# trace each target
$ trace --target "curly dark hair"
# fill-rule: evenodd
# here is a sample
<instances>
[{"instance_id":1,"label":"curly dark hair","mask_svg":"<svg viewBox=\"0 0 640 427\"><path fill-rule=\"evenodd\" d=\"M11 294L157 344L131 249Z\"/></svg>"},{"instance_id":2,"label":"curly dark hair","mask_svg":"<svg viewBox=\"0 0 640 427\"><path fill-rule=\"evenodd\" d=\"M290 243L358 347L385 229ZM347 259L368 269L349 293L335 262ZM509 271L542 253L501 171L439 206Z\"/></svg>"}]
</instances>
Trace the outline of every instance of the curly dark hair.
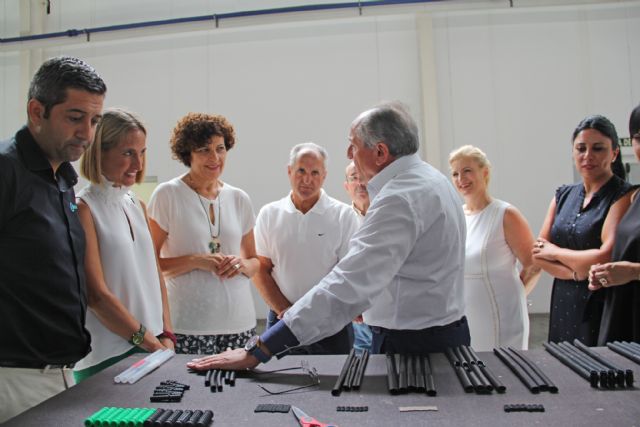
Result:
<instances>
[{"instance_id":1,"label":"curly dark hair","mask_svg":"<svg viewBox=\"0 0 640 427\"><path fill-rule=\"evenodd\" d=\"M190 167L192 151L207 145L212 136L223 136L226 150L230 150L235 144L235 133L233 125L223 116L219 115L213 115L202 113L189 113L180 119L173 130L170 142L170 146L174 159L178 160L186 166Z\"/></svg>"}]
</instances>

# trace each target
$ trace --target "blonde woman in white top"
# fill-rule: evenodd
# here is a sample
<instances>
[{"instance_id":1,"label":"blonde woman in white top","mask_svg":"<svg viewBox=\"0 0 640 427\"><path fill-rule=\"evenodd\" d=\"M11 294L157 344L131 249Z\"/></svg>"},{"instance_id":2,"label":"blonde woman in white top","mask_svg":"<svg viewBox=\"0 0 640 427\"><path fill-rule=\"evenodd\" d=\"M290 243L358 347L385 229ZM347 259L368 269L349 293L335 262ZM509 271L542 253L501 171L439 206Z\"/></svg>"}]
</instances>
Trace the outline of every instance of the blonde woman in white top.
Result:
<instances>
[{"instance_id":1,"label":"blonde woman in white top","mask_svg":"<svg viewBox=\"0 0 640 427\"><path fill-rule=\"evenodd\" d=\"M535 285L539 276L539 269L533 265L530 248L534 241L534 236L525 218L516 208L505 202L492 198L489 193L490 164L485 154L478 148L468 145L451 152L449 159L453 183L465 202L463 206L467 228L465 259L465 302L471 337L471 346L478 351L488 351L499 346L512 346L518 349L528 349L529 323L525 296ZM522 266L519 270L516 260Z\"/></svg>"},{"instance_id":2,"label":"blonde woman in white top","mask_svg":"<svg viewBox=\"0 0 640 427\"><path fill-rule=\"evenodd\" d=\"M92 351L76 365L75 381L81 381L136 351L151 351L173 347L174 336L171 324L164 281L160 273L147 220L145 206L128 187L143 180L146 146L146 130L140 119L133 114L121 109L107 109L97 129L95 141L82 157L81 172L91 183L79 193L79 217L85 232L87 242L85 260L89 309L85 325L92 335Z\"/></svg>"}]
</instances>

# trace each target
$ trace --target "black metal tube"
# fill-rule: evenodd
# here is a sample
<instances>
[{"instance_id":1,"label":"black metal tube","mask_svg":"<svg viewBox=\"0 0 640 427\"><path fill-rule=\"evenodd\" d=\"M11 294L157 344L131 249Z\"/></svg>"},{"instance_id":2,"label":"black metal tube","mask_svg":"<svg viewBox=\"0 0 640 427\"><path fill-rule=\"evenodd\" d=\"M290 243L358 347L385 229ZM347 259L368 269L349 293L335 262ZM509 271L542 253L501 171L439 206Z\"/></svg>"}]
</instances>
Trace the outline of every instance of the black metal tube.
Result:
<instances>
[{"instance_id":1,"label":"black metal tube","mask_svg":"<svg viewBox=\"0 0 640 427\"><path fill-rule=\"evenodd\" d=\"M224 371L220 370L218 370L217 375L217 379L216 381L218 389L218 392L222 392L223 391L224 377L225 374Z\"/></svg>"},{"instance_id":2,"label":"black metal tube","mask_svg":"<svg viewBox=\"0 0 640 427\"><path fill-rule=\"evenodd\" d=\"M525 374L529 376L532 380L539 388L540 391L547 391L548 389L546 382L539 376L537 375L535 371L531 369L529 365L523 362L518 356L513 348L510 347L506 349L502 348L512 359L515 363L521 367Z\"/></svg>"},{"instance_id":3,"label":"black metal tube","mask_svg":"<svg viewBox=\"0 0 640 427\"><path fill-rule=\"evenodd\" d=\"M346 379L345 380L343 384L343 390L345 390L350 391L352 387L356 373L357 372L360 361L360 360L357 355L352 361L351 365L348 370Z\"/></svg>"},{"instance_id":4,"label":"black metal tube","mask_svg":"<svg viewBox=\"0 0 640 427\"><path fill-rule=\"evenodd\" d=\"M588 370L581 365L577 364L575 361L565 354L563 350L553 342L546 342L542 345L548 352L583 378L590 382L591 387L597 388L599 378L597 372Z\"/></svg>"},{"instance_id":5,"label":"black metal tube","mask_svg":"<svg viewBox=\"0 0 640 427\"><path fill-rule=\"evenodd\" d=\"M145 427L149 427L153 425L153 422L157 420L163 414L165 410L163 409L157 409L154 413L143 422L143 426Z\"/></svg>"},{"instance_id":6,"label":"black metal tube","mask_svg":"<svg viewBox=\"0 0 640 427\"><path fill-rule=\"evenodd\" d=\"M355 355L355 349L352 348L349 354L346 359L341 371L331 392L332 396L339 396L342 390L342 386L344 382L349 368L351 364L351 362Z\"/></svg>"},{"instance_id":7,"label":"black metal tube","mask_svg":"<svg viewBox=\"0 0 640 427\"><path fill-rule=\"evenodd\" d=\"M636 343L624 341L619 341L618 344L632 353L636 356L640 357L640 349L637 348L637 345L633 345Z\"/></svg>"},{"instance_id":8,"label":"black metal tube","mask_svg":"<svg viewBox=\"0 0 640 427\"><path fill-rule=\"evenodd\" d=\"M460 362L458 361L451 348L447 348L445 351L445 354L448 359L462 386L466 393L473 392L474 388L469 379Z\"/></svg>"},{"instance_id":9,"label":"black metal tube","mask_svg":"<svg viewBox=\"0 0 640 427\"><path fill-rule=\"evenodd\" d=\"M638 355L640 355L640 344L636 342L632 341L621 341L622 344L626 346L632 351Z\"/></svg>"},{"instance_id":10,"label":"black metal tube","mask_svg":"<svg viewBox=\"0 0 640 427\"><path fill-rule=\"evenodd\" d=\"M201 410L194 410L193 414L191 416L187 422L186 421L185 425L195 425L198 420L199 420L203 413Z\"/></svg>"},{"instance_id":11,"label":"black metal tube","mask_svg":"<svg viewBox=\"0 0 640 427\"><path fill-rule=\"evenodd\" d=\"M615 373L611 370L611 377L609 374L609 370L604 366L589 358L582 352L573 346L568 342L564 341L557 344L562 348L573 358L580 363L581 363L588 369L597 371L600 377L600 386L606 388L615 386ZM610 377L612 378L613 384L609 382Z\"/></svg>"},{"instance_id":12,"label":"black metal tube","mask_svg":"<svg viewBox=\"0 0 640 427\"><path fill-rule=\"evenodd\" d=\"M636 355L632 352L630 351L626 348L620 345L618 341L611 343L606 343L607 347L619 354L633 361L638 364L640 364L640 357Z\"/></svg>"},{"instance_id":13,"label":"black metal tube","mask_svg":"<svg viewBox=\"0 0 640 427\"><path fill-rule=\"evenodd\" d=\"M493 386L480 369L470 352L468 346L459 346L460 353L467 362L469 368L478 379L481 385L482 391L491 392L494 388Z\"/></svg>"},{"instance_id":14,"label":"black metal tube","mask_svg":"<svg viewBox=\"0 0 640 427\"><path fill-rule=\"evenodd\" d=\"M175 410L171 417L170 418L166 420L165 425L172 426L173 426L182 415L184 411L182 410Z\"/></svg>"},{"instance_id":15,"label":"black metal tube","mask_svg":"<svg viewBox=\"0 0 640 427\"><path fill-rule=\"evenodd\" d=\"M535 394L539 393L539 386L524 372L520 366L516 364L510 356L503 350L499 348L494 348L494 352L499 359L520 379L531 392Z\"/></svg>"},{"instance_id":16,"label":"black metal tube","mask_svg":"<svg viewBox=\"0 0 640 427\"><path fill-rule=\"evenodd\" d=\"M210 391L213 392L217 392L217 378L218 370L213 370L213 372L211 376L210 385Z\"/></svg>"},{"instance_id":17,"label":"black metal tube","mask_svg":"<svg viewBox=\"0 0 640 427\"><path fill-rule=\"evenodd\" d=\"M235 386L236 375L236 371L231 371L229 382L230 387L231 386Z\"/></svg>"},{"instance_id":18,"label":"black metal tube","mask_svg":"<svg viewBox=\"0 0 640 427\"><path fill-rule=\"evenodd\" d=\"M498 393L503 393L506 391L506 387L493 373L484 362L479 358L477 354L473 348L469 346L465 346L467 349L470 355L475 362L480 368L482 372Z\"/></svg>"},{"instance_id":19,"label":"black metal tube","mask_svg":"<svg viewBox=\"0 0 640 427\"><path fill-rule=\"evenodd\" d=\"M363 380L369 356L369 350L364 350L360 356L360 362L358 370L355 381L352 387L355 390L359 390Z\"/></svg>"},{"instance_id":20,"label":"black metal tube","mask_svg":"<svg viewBox=\"0 0 640 427\"><path fill-rule=\"evenodd\" d=\"M224 382L226 384L230 384L231 372L233 371L225 371Z\"/></svg>"},{"instance_id":21,"label":"black metal tube","mask_svg":"<svg viewBox=\"0 0 640 427\"><path fill-rule=\"evenodd\" d=\"M416 387L416 391L422 393L426 392L426 382L425 367L424 356L419 354L415 356Z\"/></svg>"},{"instance_id":22,"label":"black metal tube","mask_svg":"<svg viewBox=\"0 0 640 427\"><path fill-rule=\"evenodd\" d=\"M568 351L566 347L562 346L558 343L550 343L553 347L559 351L571 360L577 365L582 367L589 372L594 372L598 378L598 383L600 380L600 371L584 361L574 356L573 352Z\"/></svg>"},{"instance_id":23,"label":"black metal tube","mask_svg":"<svg viewBox=\"0 0 640 427\"><path fill-rule=\"evenodd\" d=\"M509 349L534 371L541 379L546 385L547 390L553 393L558 393L558 388L538 366L532 361L528 358L520 351L509 347Z\"/></svg>"},{"instance_id":24,"label":"black metal tube","mask_svg":"<svg viewBox=\"0 0 640 427\"><path fill-rule=\"evenodd\" d=\"M408 392L407 369L406 359L406 355L402 354L395 354L395 359L396 365L398 369L398 384L400 393L404 393Z\"/></svg>"},{"instance_id":25,"label":"black metal tube","mask_svg":"<svg viewBox=\"0 0 640 427\"><path fill-rule=\"evenodd\" d=\"M409 391L417 391L417 383L416 374L415 361L416 359L414 354L406 354L407 364L407 385Z\"/></svg>"},{"instance_id":26,"label":"black metal tube","mask_svg":"<svg viewBox=\"0 0 640 427\"><path fill-rule=\"evenodd\" d=\"M206 427L206 426L210 425L214 415L213 411L209 410L205 410L202 415L198 420L196 423L196 426L201 427Z\"/></svg>"},{"instance_id":27,"label":"black metal tube","mask_svg":"<svg viewBox=\"0 0 640 427\"><path fill-rule=\"evenodd\" d=\"M166 411L162 413L162 415L155 420L152 425L155 427L160 427L172 416L173 412L173 410L171 410L167 409Z\"/></svg>"},{"instance_id":28,"label":"black metal tube","mask_svg":"<svg viewBox=\"0 0 640 427\"><path fill-rule=\"evenodd\" d=\"M204 384L205 387L209 387L211 384L211 379L213 372L213 370L212 369L208 369L205 375Z\"/></svg>"},{"instance_id":29,"label":"black metal tube","mask_svg":"<svg viewBox=\"0 0 640 427\"><path fill-rule=\"evenodd\" d=\"M393 395L399 394L398 383L398 377L395 365L394 358L393 354L386 354L387 375L388 392Z\"/></svg>"},{"instance_id":30,"label":"black metal tube","mask_svg":"<svg viewBox=\"0 0 640 427\"><path fill-rule=\"evenodd\" d=\"M616 374L616 379L618 386L623 387L626 385L630 387L633 386L633 371L629 369L624 369L617 365L613 363L604 357L597 353L580 341L574 338L574 346L591 357L610 369L615 370Z\"/></svg>"},{"instance_id":31,"label":"black metal tube","mask_svg":"<svg viewBox=\"0 0 640 427\"><path fill-rule=\"evenodd\" d=\"M429 396L437 396L437 391L435 385L430 358L429 354L426 354L423 358L424 362L425 382L426 394Z\"/></svg>"},{"instance_id":32,"label":"black metal tube","mask_svg":"<svg viewBox=\"0 0 640 427\"><path fill-rule=\"evenodd\" d=\"M180 425L185 425L187 421L192 417L193 411L191 410L184 410L181 416L176 420L175 425L182 426Z\"/></svg>"},{"instance_id":33,"label":"black metal tube","mask_svg":"<svg viewBox=\"0 0 640 427\"><path fill-rule=\"evenodd\" d=\"M194 410L193 414L191 416L187 422L186 421L185 425L195 425L200 418L203 414L203 411L199 410Z\"/></svg>"}]
</instances>

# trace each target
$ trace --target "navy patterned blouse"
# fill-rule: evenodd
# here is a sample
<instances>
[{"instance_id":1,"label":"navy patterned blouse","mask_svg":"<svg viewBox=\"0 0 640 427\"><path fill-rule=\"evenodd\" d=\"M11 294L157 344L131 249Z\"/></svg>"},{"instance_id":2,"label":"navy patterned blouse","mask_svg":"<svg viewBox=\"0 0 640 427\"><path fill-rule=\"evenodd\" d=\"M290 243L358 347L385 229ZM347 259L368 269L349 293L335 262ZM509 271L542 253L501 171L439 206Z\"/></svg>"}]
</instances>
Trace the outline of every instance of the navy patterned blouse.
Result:
<instances>
[{"instance_id":1,"label":"navy patterned blouse","mask_svg":"<svg viewBox=\"0 0 640 427\"><path fill-rule=\"evenodd\" d=\"M552 225L550 241L560 247L575 250L597 249L602 245L601 234L603 225L611 206L632 188L630 184L615 175L596 192L586 207L582 207L586 193L582 183L561 186L556 192L556 207L554 221ZM590 346L596 345L602 315L604 294L588 291L588 281L565 280L555 278L551 298L549 333L549 342L572 341L576 338Z\"/></svg>"}]
</instances>

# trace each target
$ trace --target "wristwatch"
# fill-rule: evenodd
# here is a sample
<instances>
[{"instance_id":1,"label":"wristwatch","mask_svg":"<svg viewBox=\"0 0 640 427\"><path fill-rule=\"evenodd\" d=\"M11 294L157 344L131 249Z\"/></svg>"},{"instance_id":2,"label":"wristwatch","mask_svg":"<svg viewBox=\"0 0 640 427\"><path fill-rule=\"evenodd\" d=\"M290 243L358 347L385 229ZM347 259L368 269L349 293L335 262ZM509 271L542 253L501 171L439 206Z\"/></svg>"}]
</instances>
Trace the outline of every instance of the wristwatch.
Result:
<instances>
[{"instance_id":1,"label":"wristwatch","mask_svg":"<svg viewBox=\"0 0 640 427\"><path fill-rule=\"evenodd\" d=\"M128 343L138 346L144 341L144 336L146 331L146 327L142 324L140 324L140 327L138 331L134 333Z\"/></svg>"},{"instance_id":2,"label":"wristwatch","mask_svg":"<svg viewBox=\"0 0 640 427\"><path fill-rule=\"evenodd\" d=\"M245 344L244 348L249 354L254 356L259 362L264 363L268 362L271 358L268 351L264 345L260 340L260 335L254 335Z\"/></svg>"}]
</instances>

